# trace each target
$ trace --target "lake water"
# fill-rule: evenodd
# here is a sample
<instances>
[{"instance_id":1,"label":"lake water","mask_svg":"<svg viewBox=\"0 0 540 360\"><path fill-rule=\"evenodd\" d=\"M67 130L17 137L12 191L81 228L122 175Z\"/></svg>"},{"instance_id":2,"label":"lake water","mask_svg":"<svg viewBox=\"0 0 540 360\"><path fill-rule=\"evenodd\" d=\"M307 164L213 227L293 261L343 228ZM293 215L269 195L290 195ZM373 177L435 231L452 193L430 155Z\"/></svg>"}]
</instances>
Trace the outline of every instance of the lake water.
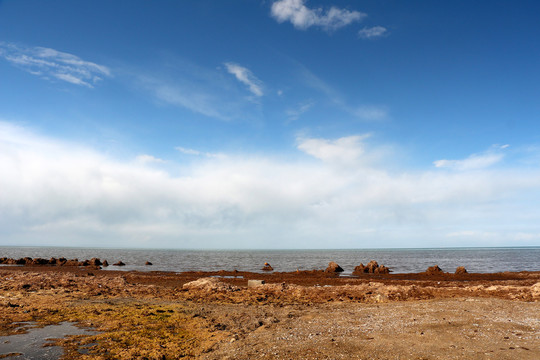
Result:
<instances>
[{"instance_id":1,"label":"lake water","mask_svg":"<svg viewBox=\"0 0 540 360\"><path fill-rule=\"evenodd\" d=\"M233 270L259 272L265 262L271 263L275 271L285 271L325 269L330 261L335 261L345 270L344 274L350 274L357 265L375 260L380 264L387 266L395 273L407 273L424 271L430 266L437 264L446 272L454 272L457 266L464 266L469 272L476 273L515 271L540 271L540 247L512 248L462 248L440 249L374 249L318 250L178 250L156 249L111 249L44 247L0 247L0 257L20 258L28 256L46 258L55 257L76 258L83 260L95 257L108 261L110 265L120 260L127 265L123 267L109 266L107 270L168 271L172 272ZM146 261L152 262L153 266L145 266Z\"/></svg>"}]
</instances>

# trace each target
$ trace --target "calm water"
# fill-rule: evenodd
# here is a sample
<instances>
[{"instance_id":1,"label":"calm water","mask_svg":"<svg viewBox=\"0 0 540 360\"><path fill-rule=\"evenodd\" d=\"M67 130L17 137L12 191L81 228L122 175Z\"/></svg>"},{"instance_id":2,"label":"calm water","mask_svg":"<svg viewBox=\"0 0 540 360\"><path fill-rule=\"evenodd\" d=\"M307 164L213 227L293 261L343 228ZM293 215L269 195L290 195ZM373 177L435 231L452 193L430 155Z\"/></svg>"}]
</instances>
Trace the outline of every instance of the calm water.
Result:
<instances>
[{"instance_id":1,"label":"calm water","mask_svg":"<svg viewBox=\"0 0 540 360\"><path fill-rule=\"evenodd\" d=\"M540 271L540 247L514 248L470 248L448 249L412 249L326 250L188 250L97 249L48 247L0 247L0 257L18 258L27 256L47 258L54 257L77 258L81 260L97 257L112 264L120 260L127 264L123 268L109 266L108 270L171 271L175 272L203 270L213 271L222 270L233 270L259 272L265 262L269 262L276 271L284 271L324 269L330 261L335 261L343 267L346 274L350 274L357 265L374 260L389 267L394 273L424 272L428 267L437 264L445 271L452 272L459 266L464 266L470 272L536 271ZM144 266L146 261L152 262L154 266Z\"/></svg>"}]
</instances>

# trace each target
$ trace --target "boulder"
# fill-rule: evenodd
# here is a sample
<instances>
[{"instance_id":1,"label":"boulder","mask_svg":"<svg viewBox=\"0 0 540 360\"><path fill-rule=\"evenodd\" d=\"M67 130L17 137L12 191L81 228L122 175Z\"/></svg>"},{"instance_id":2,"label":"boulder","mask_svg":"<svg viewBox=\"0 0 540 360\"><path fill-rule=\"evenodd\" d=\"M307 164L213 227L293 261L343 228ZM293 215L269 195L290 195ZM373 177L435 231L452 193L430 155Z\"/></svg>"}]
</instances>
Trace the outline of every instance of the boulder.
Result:
<instances>
[{"instance_id":1,"label":"boulder","mask_svg":"<svg viewBox=\"0 0 540 360\"><path fill-rule=\"evenodd\" d=\"M33 265L45 265L49 264L49 260L41 258L34 258L32 262Z\"/></svg>"},{"instance_id":2,"label":"boulder","mask_svg":"<svg viewBox=\"0 0 540 360\"><path fill-rule=\"evenodd\" d=\"M183 288L189 290L217 291L226 291L234 289L234 287L219 280L220 279L209 277L201 278L194 281L189 282L183 285Z\"/></svg>"},{"instance_id":3,"label":"boulder","mask_svg":"<svg viewBox=\"0 0 540 360\"><path fill-rule=\"evenodd\" d=\"M102 265L102 263L99 258L92 258L92 260L91 258L89 262L90 264L90 265L94 266L98 266Z\"/></svg>"},{"instance_id":4,"label":"boulder","mask_svg":"<svg viewBox=\"0 0 540 360\"><path fill-rule=\"evenodd\" d=\"M466 274L468 273L465 267L461 266L460 266L456 268L455 274L457 275Z\"/></svg>"},{"instance_id":5,"label":"boulder","mask_svg":"<svg viewBox=\"0 0 540 360\"><path fill-rule=\"evenodd\" d=\"M248 280L248 288L258 287L264 285L265 283L265 281L263 280Z\"/></svg>"},{"instance_id":6,"label":"boulder","mask_svg":"<svg viewBox=\"0 0 540 360\"><path fill-rule=\"evenodd\" d=\"M125 263L121 262L123 261L118 261L118 262L113 264L113 266L125 266Z\"/></svg>"},{"instance_id":7,"label":"boulder","mask_svg":"<svg viewBox=\"0 0 540 360\"><path fill-rule=\"evenodd\" d=\"M372 260L365 266L361 263L360 265L356 266L353 272L353 275L358 275L367 273L368 274L390 274L390 270L387 266L379 265L376 261Z\"/></svg>"},{"instance_id":8,"label":"boulder","mask_svg":"<svg viewBox=\"0 0 540 360\"><path fill-rule=\"evenodd\" d=\"M103 267L108 267L109 265L108 261L106 260L104 260L102 264Z\"/></svg>"},{"instance_id":9,"label":"boulder","mask_svg":"<svg viewBox=\"0 0 540 360\"><path fill-rule=\"evenodd\" d=\"M75 259L71 259L66 261L63 265L66 266L80 266L82 265L81 261L80 263L76 257Z\"/></svg>"},{"instance_id":10,"label":"boulder","mask_svg":"<svg viewBox=\"0 0 540 360\"><path fill-rule=\"evenodd\" d=\"M262 269L260 270L267 271L272 271L274 270L272 266L267 262L266 261Z\"/></svg>"},{"instance_id":11,"label":"boulder","mask_svg":"<svg viewBox=\"0 0 540 360\"><path fill-rule=\"evenodd\" d=\"M151 263L153 262L147 261L145 263L146 266L150 266L154 264Z\"/></svg>"},{"instance_id":12,"label":"boulder","mask_svg":"<svg viewBox=\"0 0 540 360\"><path fill-rule=\"evenodd\" d=\"M424 272L428 275L439 275L444 273L442 269L437 265L435 265L430 267Z\"/></svg>"},{"instance_id":13,"label":"boulder","mask_svg":"<svg viewBox=\"0 0 540 360\"><path fill-rule=\"evenodd\" d=\"M332 261L331 261L325 271L325 272L330 273L334 273L343 272L344 270L336 263Z\"/></svg>"}]
</instances>

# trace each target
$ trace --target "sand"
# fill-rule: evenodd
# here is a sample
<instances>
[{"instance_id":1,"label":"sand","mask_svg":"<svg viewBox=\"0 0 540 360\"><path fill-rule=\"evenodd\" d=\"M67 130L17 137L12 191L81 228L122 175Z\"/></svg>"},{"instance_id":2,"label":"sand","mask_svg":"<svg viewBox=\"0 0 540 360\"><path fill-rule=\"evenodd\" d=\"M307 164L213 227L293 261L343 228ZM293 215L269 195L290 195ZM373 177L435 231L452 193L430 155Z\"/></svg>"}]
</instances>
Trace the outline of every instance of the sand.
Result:
<instances>
[{"instance_id":1,"label":"sand","mask_svg":"<svg viewBox=\"0 0 540 360\"><path fill-rule=\"evenodd\" d=\"M36 322L41 326L68 321L97 330L99 334L69 337L57 340L56 344L64 347L65 359L174 359L182 357L204 359L540 359L540 272L484 274L414 274L364 275L354 278L314 271L286 273L198 272L180 273L107 271L85 267L43 266L23 266L19 267L0 267L0 336L24 332L17 322ZM265 280L264 285L248 289L247 284L250 279Z\"/></svg>"}]
</instances>

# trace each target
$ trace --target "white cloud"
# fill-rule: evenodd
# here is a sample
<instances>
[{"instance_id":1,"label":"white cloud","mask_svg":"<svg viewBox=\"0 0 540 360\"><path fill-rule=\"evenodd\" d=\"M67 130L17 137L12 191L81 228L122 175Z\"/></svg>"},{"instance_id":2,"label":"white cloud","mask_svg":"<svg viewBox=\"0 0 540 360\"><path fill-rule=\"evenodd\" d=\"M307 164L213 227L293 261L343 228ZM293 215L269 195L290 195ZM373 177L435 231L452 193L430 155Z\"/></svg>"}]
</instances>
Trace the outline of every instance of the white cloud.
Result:
<instances>
[{"instance_id":1,"label":"white cloud","mask_svg":"<svg viewBox=\"0 0 540 360\"><path fill-rule=\"evenodd\" d=\"M510 145L504 145L502 146L497 146L483 153L479 154L473 154L465 159L459 160L438 160L433 162L434 166L438 168L448 168L461 171L481 169L489 167L500 162L504 158L504 154L500 150L506 149Z\"/></svg>"},{"instance_id":2,"label":"white cloud","mask_svg":"<svg viewBox=\"0 0 540 360\"><path fill-rule=\"evenodd\" d=\"M540 170L531 168L464 171L456 172L389 170L388 165L394 155L373 156L379 149L367 135L348 136L337 139L305 138L298 140L298 148L304 155L278 158L270 154L256 156L244 154L215 157L200 156L188 163L168 161L167 166L176 176L155 165L151 154L137 158L151 161L122 161L83 146L38 135L26 129L0 121L0 226L5 245L75 245L112 246L252 248L287 247L339 247L345 244L359 247L434 246L448 246L454 244L483 245L487 239L476 235L500 233L498 240L508 245L533 244L539 233Z\"/></svg>"},{"instance_id":3,"label":"white cloud","mask_svg":"<svg viewBox=\"0 0 540 360\"><path fill-rule=\"evenodd\" d=\"M56 79L78 85L85 86L91 88L104 77L111 77L111 72L108 67L84 60L72 54L67 53L48 48L38 47L25 47L10 43L6 43L0 42L0 55L14 65L32 74L48 80Z\"/></svg>"},{"instance_id":4,"label":"white cloud","mask_svg":"<svg viewBox=\"0 0 540 360\"><path fill-rule=\"evenodd\" d=\"M263 95L262 82L254 76L250 70L237 64L233 63L226 63L224 64L226 67L228 72L236 77L237 80L248 86L249 90L255 95L259 97Z\"/></svg>"},{"instance_id":5,"label":"white cloud","mask_svg":"<svg viewBox=\"0 0 540 360\"><path fill-rule=\"evenodd\" d=\"M187 155L198 156L203 156L211 158L226 157L226 155L221 153L202 152L202 151L197 150L188 148L180 147L175 147L176 150L182 153Z\"/></svg>"},{"instance_id":6,"label":"white cloud","mask_svg":"<svg viewBox=\"0 0 540 360\"><path fill-rule=\"evenodd\" d=\"M365 152L363 140L367 139L370 135L359 135L344 137L334 140L309 138L299 140L298 149L325 162L336 163L354 164L360 159Z\"/></svg>"},{"instance_id":7,"label":"white cloud","mask_svg":"<svg viewBox=\"0 0 540 360\"><path fill-rule=\"evenodd\" d=\"M271 14L277 21L281 23L289 20L296 28L302 29L306 29L312 26L318 26L328 31L336 30L340 28L362 19L367 15L357 11L353 11L331 7L327 12L320 8L310 9L305 4L305 0L280 0L273 3L271 9Z\"/></svg>"},{"instance_id":8,"label":"white cloud","mask_svg":"<svg viewBox=\"0 0 540 360\"><path fill-rule=\"evenodd\" d=\"M138 156L137 155L136 160L139 162L145 164L153 164L151 163L157 164L161 164L166 162L165 160L158 158L155 157L151 155L145 154L143 154Z\"/></svg>"},{"instance_id":9,"label":"white cloud","mask_svg":"<svg viewBox=\"0 0 540 360\"><path fill-rule=\"evenodd\" d=\"M358 32L359 37L367 39L371 39L381 37L386 35L388 30L384 27L380 26L369 27L365 27Z\"/></svg>"}]
</instances>

